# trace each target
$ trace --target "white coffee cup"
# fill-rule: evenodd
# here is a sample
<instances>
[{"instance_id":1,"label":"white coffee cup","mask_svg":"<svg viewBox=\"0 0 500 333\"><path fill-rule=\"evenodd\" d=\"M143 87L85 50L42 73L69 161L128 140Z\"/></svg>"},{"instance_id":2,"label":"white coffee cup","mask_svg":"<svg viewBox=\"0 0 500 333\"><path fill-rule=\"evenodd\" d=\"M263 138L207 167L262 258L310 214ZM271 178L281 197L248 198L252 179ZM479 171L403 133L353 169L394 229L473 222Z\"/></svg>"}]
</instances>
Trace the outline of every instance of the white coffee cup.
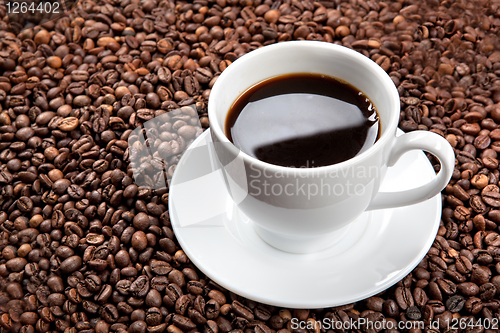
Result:
<instances>
[{"instance_id":1,"label":"white coffee cup","mask_svg":"<svg viewBox=\"0 0 500 333\"><path fill-rule=\"evenodd\" d=\"M211 135L214 145L214 149L224 171L227 189L240 210L254 223L254 228L263 240L280 250L296 253L309 253L321 250L331 245L345 233L345 227L367 210L390 208L414 204L431 198L439 193L446 185L451 177L454 167L454 154L452 148L444 138L434 133L425 131L416 131L395 137L400 113L400 101L398 92L389 76L372 60L350 49L333 44L313 41L293 41L270 45L251 52L238 59L221 74L212 89L208 105ZM375 144L357 156L337 164L314 168L293 168L274 165L256 159L242 152L229 141L224 130L226 115L237 98L250 87L266 79L290 73L316 73L335 77L349 83L368 96L377 109L381 124L381 132ZM441 163L441 169L436 178L417 188L405 191L387 193L378 191L388 167L393 166L402 154L414 149L427 151L435 155Z\"/></svg>"}]
</instances>

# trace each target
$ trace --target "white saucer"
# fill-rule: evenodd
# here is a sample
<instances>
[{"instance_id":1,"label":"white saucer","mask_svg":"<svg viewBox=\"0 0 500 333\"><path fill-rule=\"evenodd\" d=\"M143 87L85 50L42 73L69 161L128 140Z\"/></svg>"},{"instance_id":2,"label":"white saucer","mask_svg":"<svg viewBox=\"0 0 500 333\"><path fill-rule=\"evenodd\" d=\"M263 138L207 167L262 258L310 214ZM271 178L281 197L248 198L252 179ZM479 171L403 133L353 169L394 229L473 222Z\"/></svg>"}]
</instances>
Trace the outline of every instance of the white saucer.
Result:
<instances>
[{"instance_id":1,"label":"white saucer","mask_svg":"<svg viewBox=\"0 0 500 333\"><path fill-rule=\"evenodd\" d=\"M313 254L293 254L280 251L268 245L255 233L251 221L240 213L226 191L222 174L217 168L212 151L208 149L211 139L207 129L185 152L176 169L170 186L169 211L174 232L185 253L201 271L220 285L237 294L262 303L289 308L322 308L347 304L369 297L386 289L405 277L422 259L434 241L439 225L441 213L441 200L440 195L422 203L400 208L374 211L366 213L350 225L347 235L329 249ZM389 168L381 190L388 191L411 189L435 178L435 172L422 151L413 151L404 155L393 168Z\"/></svg>"}]
</instances>

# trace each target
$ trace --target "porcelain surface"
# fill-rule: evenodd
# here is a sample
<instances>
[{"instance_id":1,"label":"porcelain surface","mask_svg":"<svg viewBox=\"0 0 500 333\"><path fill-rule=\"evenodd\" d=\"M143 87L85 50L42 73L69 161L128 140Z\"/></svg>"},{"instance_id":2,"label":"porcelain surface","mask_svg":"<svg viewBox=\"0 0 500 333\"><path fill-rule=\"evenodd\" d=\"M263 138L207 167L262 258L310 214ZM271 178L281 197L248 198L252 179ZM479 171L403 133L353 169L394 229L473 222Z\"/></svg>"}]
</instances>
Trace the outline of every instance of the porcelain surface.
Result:
<instances>
[{"instance_id":1,"label":"porcelain surface","mask_svg":"<svg viewBox=\"0 0 500 333\"><path fill-rule=\"evenodd\" d=\"M174 232L181 246L192 262L207 276L230 291L256 301L277 306L295 308L321 308L346 304L370 297L390 287L408 274L423 258L435 239L439 225L441 210L441 199L440 194L424 202L404 207L366 212L342 230L342 236L332 240L332 246L319 252L307 254L295 254L281 251L267 244L255 232L253 222L240 211L233 202L224 184L223 173L217 169L216 157L211 147L211 138L207 130L189 147L176 168L170 188L169 201L170 216ZM380 189L386 191L392 191L412 189L435 178L435 172L422 151L410 151L401 157L395 166L389 169Z\"/></svg>"}]
</instances>

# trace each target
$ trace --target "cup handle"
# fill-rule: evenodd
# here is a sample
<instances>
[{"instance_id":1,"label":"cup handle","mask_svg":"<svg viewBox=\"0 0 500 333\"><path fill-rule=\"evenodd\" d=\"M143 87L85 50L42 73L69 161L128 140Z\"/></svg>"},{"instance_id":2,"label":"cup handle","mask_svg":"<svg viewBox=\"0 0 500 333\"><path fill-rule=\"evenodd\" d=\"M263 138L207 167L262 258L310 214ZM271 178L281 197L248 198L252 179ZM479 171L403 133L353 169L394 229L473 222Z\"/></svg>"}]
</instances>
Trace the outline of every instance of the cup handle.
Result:
<instances>
[{"instance_id":1,"label":"cup handle","mask_svg":"<svg viewBox=\"0 0 500 333\"><path fill-rule=\"evenodd\" d=\"M423 150L433 154L439 159L441 166L440 170L436 177L428 183L419 187L409 190L393 192L378 192L366 210L391 208L410 205L429 199L433 197L442 191L448 183L454 170L455 158L454 152L448 141L436 133L424 131L414 131L402 135L396 138L395 142L391 150L388 165L389 167L393 166L404 153L411 150Z\"/></svg>"}]
</instances>

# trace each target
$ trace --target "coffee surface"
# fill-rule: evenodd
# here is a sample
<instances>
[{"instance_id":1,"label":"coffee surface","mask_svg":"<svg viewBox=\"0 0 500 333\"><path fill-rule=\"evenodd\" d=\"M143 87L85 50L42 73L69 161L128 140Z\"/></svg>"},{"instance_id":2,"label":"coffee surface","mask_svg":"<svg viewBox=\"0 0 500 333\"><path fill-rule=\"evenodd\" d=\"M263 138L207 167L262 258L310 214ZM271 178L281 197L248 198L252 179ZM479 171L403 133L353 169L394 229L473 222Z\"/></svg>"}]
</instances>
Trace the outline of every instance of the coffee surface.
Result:
<instances>
[{"instance_id":1,"label":"coffee surface","mask_svg":"<svg viewBox=\"0 0 500 333\"><path fill-rule=\"evenodd\" d=\"M280 76L263 81L246 90L233 104L228 114L225 125L225 131L230 141L245 153L262 161L277 165L291 167L316 167L330 165L345 161L361 153L373 145L379 137L379 119L375 108L366 95L352 86L335 78L317 74L300 73Z\"/></svg>"}]
</instances>

